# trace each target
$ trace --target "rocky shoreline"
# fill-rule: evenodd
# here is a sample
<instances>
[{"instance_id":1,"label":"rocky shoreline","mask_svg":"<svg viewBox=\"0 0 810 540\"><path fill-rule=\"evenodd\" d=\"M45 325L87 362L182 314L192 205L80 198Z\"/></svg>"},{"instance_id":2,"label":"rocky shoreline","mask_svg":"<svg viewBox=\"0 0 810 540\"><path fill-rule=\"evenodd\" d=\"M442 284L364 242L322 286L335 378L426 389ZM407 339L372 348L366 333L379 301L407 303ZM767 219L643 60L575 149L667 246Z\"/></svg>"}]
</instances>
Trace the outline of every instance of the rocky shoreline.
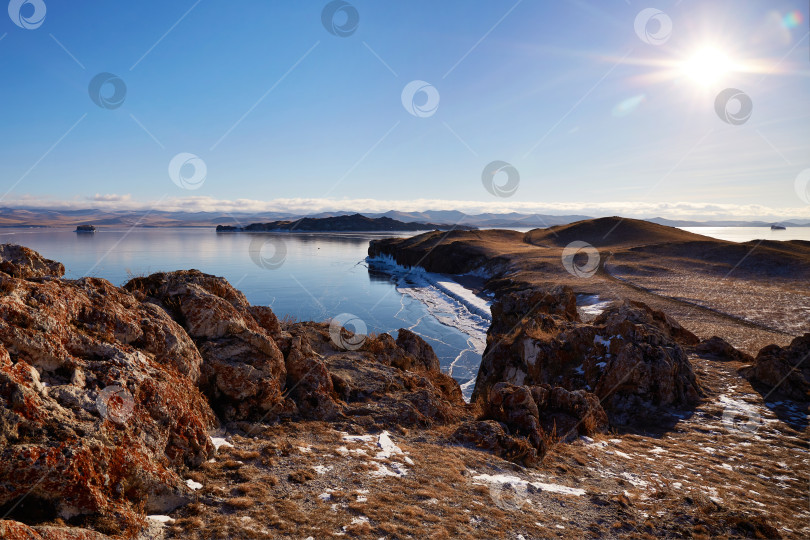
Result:
<instances>
[{"instance_id":1,"label":"rocky shoreline","mask_svg":"<svg viewBox=\"0 0 810 540\"><path fill-rule=\"evenodd\" d=\"M667 471L647 472L620 457L640 449L654 432L661 449L691 469L709 471L706 452L684 450L676 425L751 386L735 369L781 400L758 432L762 437L745 439L751 459L773 455L773 440L783 447L777 461L797 471L808 464L807 444L802 439L810 374L802 361L810 352L810 333L785 346L769 345L754 360L720 339L700 339L669 316L638 301L616 301L591 322L583 323L577 312L575 290L567 286L521 288L493 274L497 295L472 404L465 403L458 383L442 372L432 348L411 331L360 337L328 322L280 321L268 307L253 306L224 279L194 270L152 274L117 287L102 279L63 280L64 266L21 246L0 247L0 536L7 538L218 538L232 536L259 538L354 535L362 537L491 536L506 531L528 537L549 536L674 534L802 537L807 531L808 512L784 513L807 495L800 479L787 477L769 484L756 476L776 465L762 462L758 470L736 470L741 482L757 482L754 508L739 495L697 496L724 488L721 481L655 497L651 491ZM502 268L506 261L483 247L468 251L457 242L425 258L432 272ZM421 247L390 254L402 264L417 264ZM650 504L681 517L669 521L651 520ZM688 444L700 444L708 435L690 428ZM610 445L624 448L596 458L590 454ZM385 242L370 244L369 256L385 252Z\"/></svg>"}]
</instances>

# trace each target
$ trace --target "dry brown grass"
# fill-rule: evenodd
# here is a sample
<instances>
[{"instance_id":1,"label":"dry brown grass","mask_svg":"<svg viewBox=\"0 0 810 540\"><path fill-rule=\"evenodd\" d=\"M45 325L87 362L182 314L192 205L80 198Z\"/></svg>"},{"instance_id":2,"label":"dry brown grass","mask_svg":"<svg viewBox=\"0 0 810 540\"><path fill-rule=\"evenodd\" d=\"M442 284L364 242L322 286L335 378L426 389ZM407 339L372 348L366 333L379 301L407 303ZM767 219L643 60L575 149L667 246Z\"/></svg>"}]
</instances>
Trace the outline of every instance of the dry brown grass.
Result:
<instances>
[{"instance_id":1,"label":"dry brown grass","mask_svg":"<svg viewBox=\"0 0 810 540\"><path fill-rule=\"evenodd\" d=\"M227 500L226 503L228 506L239 509L244 509L251 508L254 504L254 500L249 497L235 497Z\"/></svg>"},{"instance_id":2,"label":"dry brown grass","mask_svg":"<svg viewBox=\"0 0 810 540\"><path fill-rule=\"evenodd\" d=\"M292 472L288 475L288 480L297 483L302 484L310 480L314 479L317 475L315 471L311 469L299 469Z\"/></svg>"}]
</instances>

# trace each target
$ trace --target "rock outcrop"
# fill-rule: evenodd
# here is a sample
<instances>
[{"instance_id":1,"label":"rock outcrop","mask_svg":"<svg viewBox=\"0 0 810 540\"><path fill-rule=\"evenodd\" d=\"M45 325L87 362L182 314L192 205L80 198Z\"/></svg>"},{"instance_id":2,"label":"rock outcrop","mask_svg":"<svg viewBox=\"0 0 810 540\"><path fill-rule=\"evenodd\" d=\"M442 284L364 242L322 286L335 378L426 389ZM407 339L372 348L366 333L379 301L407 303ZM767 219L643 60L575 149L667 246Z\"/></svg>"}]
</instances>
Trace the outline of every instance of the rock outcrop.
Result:
<instances>
[{"instance_id":1,"label":"rock outcrop","mask_svg":"<svg viewBox=\"0 0 810 540\"><path fill-rule=\"evenodd\" d=\"M435 355L431 347L418 336L402 328L398 332L402 339L395 341L387 332L376 336L367 336L357 350L347 350L334 342L325 323L296 323L287 329L292 338L283 339L281 347L287 358L288 373L295 373L294 377L288 378L297 406L304 416L318 418L350 418L371 427L399 426L425 426L448 423L468 414L458 383L440 370L434 361Z\"/></svg>"},{"instance_id":2,"label":"rock outcrop","mask_svg":"<svg viewBox=\"0 0 810 540\"><path fill-rule=\"evenodd\" d=\"M60 278L64 275L65 269L63 264L43 257L35 251L23 246L8 244L0 244L0 272L10 275L12 277L22 279L48 277Z\"/></svg>"},{"instance_id":3,"label":"rock outcrop","mask_svg":"<svg viewBox=\"0 0 810 540\"><path fill-rule=\"evenodd\" d=\"M510 435L501 423L493 420L480 420L478 421L468 421L463 423L457 428L452 437L455 442L465 444L491 452L495 455L507 460L530 466L535 465L538 460L537 449L531 445L527 439Z\"/></svg>"},{"instance_id":4,"label":"rock outcrop","mask_svg":"<svg viewBox=\"0 0 810 540\"><path fill-rule=\"evenodd\" d=\"M752 366L743 369L743 373L751 382L761 384L770 389L769 393L786 396L791 399L806 401L810 401L810 333L806 333L802 336L797 337L786 347L780 347L776 345L769 345L759 351Z\"/></svg>"},{"instance_id":5,"label":"rock outcrop","mask_svg":"<svg viewBox=\"0 0 810 540\"><path fill-rule=\"evenodd\" d=\"M717 336L714 336L706 340L701 341L694 349L698 354L715 360L724 361L732 361L750 363L754 360L751 356L735 348L725 340Z\"/></svg>"},{"instance_id":6,"label":"rock outcrop","mask_svg":"<svg viewBox=\"0 0 810 540\"><path fill-rule=\"evenodd\" d=\"M102 279L88 278L73 281L32 277L27 280L11 277L28 273L24 264L0 275L3 287L0 296L0 450L0 507L10 508L23 498L36 504L19 504L11 515L24 518L31 507L48 516L68 518L85 514L113 514L132 521L136 505L151 511L165 511L187 500L191 492L181 475L185 468L199 465L215 452L207 433L218 422L196 383L200 375L202 359L189 336L160 307L141 303L132 295Z\"/></svg>"},{"instance_id":7,"label":"rock outcrop","mask_svg":"<svg viewBox=\"0 0 810 540\"><path fill-rule=\"evenodd\" d=\"M101 533L83 528L63 527L45 526L31 527L19 522L7 520L0 520L0 538L7 540L107 540L109 537Z\"/></svg>"},{"instance_id":8,"label":"rock outcrop","mask_svg":"<svg viewBox=\"0 0 810 540\"><path fill-rule=\"evenodd\" d=\"M528 386L518 386L501 381L492 387L483 406L483 413L477 422L468 422L459 427L454 434L454 440L488 449L505 458L531 465L546 453L549 441L571 441L579 436L605 432L608 426L607 416L597 396L583 390L569 391L564 388L546 385Z\"/></svg>"},{"instance_id":9,"label":"rock outcrop","mask_svg":"<svg viewBox=\"0 0 810 540\"><path fill-rule=\"evenodd\" d=\"M588 324L579 323L572 291L566 287L546 291L524 291L506 294L492 307L493 319L472 399L487 403L492 388L499 382L507 382L517 386L545 384L571 391L583 390L595 394L613 425L629 425L653 420L661 408L689 407L696 403L702 392L682 346L698 344L699 339L664 314L638 302L616 303Z\"/></svg>"},{"instance_id":10,"label":"rock outcrop","mask_svg":"<svg viewBox=\"0 0 810 540\"><path fill-rule=\"evenodd\" d=\"M160 306L183 328L194 341L204 361L200 384L216 411L226 420L260 419L281 404L286 377L286 370L284 358L272 336L278 322L266 312L259 313L259 321L242 293L232 287L225 279L193 270L167 273L159 273L129 281L124 287L140 301Z\"/></svg>"}]
</instances>

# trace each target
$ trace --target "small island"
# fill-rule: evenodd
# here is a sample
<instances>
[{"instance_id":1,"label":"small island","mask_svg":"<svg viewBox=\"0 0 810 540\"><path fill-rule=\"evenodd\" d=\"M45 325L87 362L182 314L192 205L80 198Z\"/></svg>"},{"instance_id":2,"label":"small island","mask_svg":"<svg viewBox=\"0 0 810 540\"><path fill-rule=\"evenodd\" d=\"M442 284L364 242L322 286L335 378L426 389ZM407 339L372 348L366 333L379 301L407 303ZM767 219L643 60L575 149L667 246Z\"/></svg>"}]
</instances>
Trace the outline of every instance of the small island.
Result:
<instances>
[{"instance_id":1,"label":"small island","mask_svg":"<svg viewBox=\"0 0 810 540\"><path fill-rule=\"evenodd\" d=\"M75 232L81 234L94 233L96 230L95 226L91 225L80 225L76 227Z\"/></svg>"},{"instance_id":2,"label":"small island","mask_svg":"<svg viewBox=\"0 0 810 540\"><path fill-rule=\"evenodd\" d=\"M438 230L442 231L455 230L477 230L477 227L457 224L441 224L414 222L404 222L387 217L371 218L358 214L321 218L302 218L295 220L276 221L265 223L256 223L243 227L220 225L216 227L216 232L360 232L375 232L380 231L391 232L406 231L404 232Z\"/></svg>"},{"instance_id":3,"label":"small island","mask_svg":"<svg viewBox=\"0 0 810 540\"><path fill-rule=\"evenodd\" d=\"M786 227L782 225L778 224L774 224L772 225L771 226L771 230L786 230Z\"/></svg>"}]
</instances>

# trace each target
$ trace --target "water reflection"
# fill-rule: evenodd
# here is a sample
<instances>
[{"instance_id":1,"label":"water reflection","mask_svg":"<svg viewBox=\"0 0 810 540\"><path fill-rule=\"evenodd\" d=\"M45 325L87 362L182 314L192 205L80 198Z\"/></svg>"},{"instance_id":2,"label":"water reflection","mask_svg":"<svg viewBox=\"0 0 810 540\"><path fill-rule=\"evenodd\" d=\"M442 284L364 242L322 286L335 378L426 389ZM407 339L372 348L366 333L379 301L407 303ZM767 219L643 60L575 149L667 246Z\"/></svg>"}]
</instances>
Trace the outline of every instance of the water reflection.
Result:
<instances>
[{"instance_id":1,"label":"water reflection","mask_svg":"<svg viewBox=\"0 0 810 540\"><path fill-rule=\"evenodd\" d=\"M70 229L0 229L0 242L21 244L36 250L46 257L62 262L66 268L66 277L73 279L88 275L104 278L119 286L134 276L148 275L155 272L195 268L206 273L224 277L245 294L251 304L271 306L279 317L290 316L300 320L322 321L342 313L351 313L365 321L369 332L387 332L395 334L399 328L409 328L423 336L434 348L443 366L447 367L468 348L467 336L458 330L441 325L419 301L399 293L387 275L369 269L365 261L369 239L394 236L390 233L348 234L320 233L217 233L213 228L101 229L94 234L80 235ZM251 242L256 236L283 241L286 253L282 264L271 268L256 264L251 254ZM470 371L465 377L474 377Z\"/></svg>"}]
</instances>

